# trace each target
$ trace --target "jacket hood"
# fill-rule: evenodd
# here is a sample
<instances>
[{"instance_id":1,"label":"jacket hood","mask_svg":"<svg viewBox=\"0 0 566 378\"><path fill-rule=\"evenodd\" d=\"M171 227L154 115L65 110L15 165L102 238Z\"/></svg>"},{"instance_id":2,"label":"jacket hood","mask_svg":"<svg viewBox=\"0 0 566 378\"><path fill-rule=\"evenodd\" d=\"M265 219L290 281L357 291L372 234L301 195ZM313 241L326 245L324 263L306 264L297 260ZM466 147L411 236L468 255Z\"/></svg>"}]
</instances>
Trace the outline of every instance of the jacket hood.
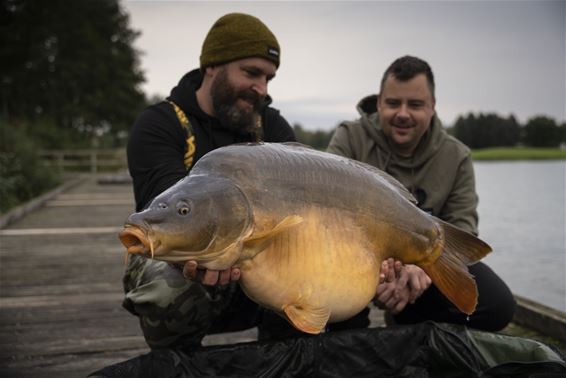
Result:
<instances>
[{"instance_id":1,"label":"jacket hood","mask_svg":"<svg viewBox=\"0 0 566 378\"><path fill-rule=\"evenodd\" d=\"M187 73L182 77L177 85L172 89L168 99L174 102L186 113L191 114L197 118L202 119L208 119L213 118L204 112L198 105L196 97L196 92L201 85L203 78L202 74L198 68Z\"/></svg>"},{"instance_id":2,"label":"jacket hood","mask_svg":"<svg viewBox=\"0 0 566 378\"><path fill-rule=\"evenodd\" d=\"M425 163L428 159L438 151L446 139L444 130L440 120L435 113L431 121L431 125L427 131L423 136L412 157L408 158L395 155L392 151L391 145L389 140L385 135L379 124L379 119L377 109L377 94L364 97L357 105L357 109L361 117L361 123L368 135L372 138L382 151L388 151L387 161L395 161L395 164L406 167L418 167Z\"/></svg>"}]
</instances>

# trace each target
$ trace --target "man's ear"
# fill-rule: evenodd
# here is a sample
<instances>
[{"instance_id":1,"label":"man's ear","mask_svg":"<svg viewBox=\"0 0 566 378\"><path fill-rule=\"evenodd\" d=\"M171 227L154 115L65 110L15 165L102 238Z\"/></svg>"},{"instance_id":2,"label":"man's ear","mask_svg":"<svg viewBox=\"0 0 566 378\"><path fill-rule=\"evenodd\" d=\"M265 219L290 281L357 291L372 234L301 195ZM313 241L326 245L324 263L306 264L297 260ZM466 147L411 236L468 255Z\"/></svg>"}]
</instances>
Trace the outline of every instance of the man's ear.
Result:
<instances>
[{"instance_id":1,"label":"man's ear","mask_svg":"<svg viewBox=\"0 0 566 378\"><path fill-rule=\"evenodd\" d=\"M216 67L214 66L209 66L205 68L204 72L204 76L214 77L216 71Z\"/></svg>"},{"instance_id":2,"label":"man's ear","mask_svg":"<svg viewBox=\"0 0 566 378\"><path fill-rule=\"evenodd\" d=\"M377 98L376 101L376 107L378 112L380 112L380 102L381 96L379 93L376 98Z\"/></svg>"},{"instance_id":3,"label":"man's ear","mask_svg":"<svg viewBox=\"0 0 566 378\"><path fill-rule=\"evenodd\" d=\"M217 75L224 66L222 65L212 65L214 66L209 66L204 69L203 75L204 77L213 78Z\"/></svg>"}]
</instances>

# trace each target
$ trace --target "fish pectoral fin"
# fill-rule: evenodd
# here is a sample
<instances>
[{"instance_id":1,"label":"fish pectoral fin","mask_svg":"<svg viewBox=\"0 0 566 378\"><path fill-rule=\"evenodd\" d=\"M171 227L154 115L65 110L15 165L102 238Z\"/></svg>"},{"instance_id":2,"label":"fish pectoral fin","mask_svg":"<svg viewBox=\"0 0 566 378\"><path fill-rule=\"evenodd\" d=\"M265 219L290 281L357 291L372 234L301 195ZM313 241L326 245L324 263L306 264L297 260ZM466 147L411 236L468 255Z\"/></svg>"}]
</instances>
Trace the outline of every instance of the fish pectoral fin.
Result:
<instances>
[{"instance_id":1,"label":"fish pectoral fin","mask_svg":"<svg viewBox=\"0 0 566 378\"><path fill-rule=\"evenodd\" d=\"M304 218L298 215L288 215L281 221L271 229L254 235L249 238L246 242L247 243L265 239L270 238L282 232L303 222Z\"/></svg>"},{"instance_id":2,"label":"fish pectoral fin","mask_svg":"<svg viewBox=\"0 0 566 378\"><path fill-rule=\"evenodd\" d=\"M319 334L325 327L330 316L330 309L326 307L316 307L303 304L290 304L284 306L283 310L288 320L294 327L303 332L311 334Z\"/></svg>"},{"instance_id":3,"label":"fish pectoral fin","mask_svg":"<svg viewBox=\"0 0 566 378\"><path fill-rule=\"evenodd\" d=\"M236 241L230 244L222 250L217 252L215 256L211 258L207 259L202 259L202 261L198 264L207 269L218 270L224 270L229 268L235 264L241 256L243 249L243 244L240 240L236 240Z\"/></svg>"},{"instance_id":4,"label":"fish pectoral fin","mask_svg":"<svg viewBox=\"0 0 566 378\"><path fill-rule=\"evenodd\" d=\"M253 258L258 253L267 248L273 237L282 232L303 222L304 221L303 217L296 215L291 215L286 217L274 227L267 231L255 234L244 242L244 250L243 257L248 258Z\"/></svg>"}]
</instances>

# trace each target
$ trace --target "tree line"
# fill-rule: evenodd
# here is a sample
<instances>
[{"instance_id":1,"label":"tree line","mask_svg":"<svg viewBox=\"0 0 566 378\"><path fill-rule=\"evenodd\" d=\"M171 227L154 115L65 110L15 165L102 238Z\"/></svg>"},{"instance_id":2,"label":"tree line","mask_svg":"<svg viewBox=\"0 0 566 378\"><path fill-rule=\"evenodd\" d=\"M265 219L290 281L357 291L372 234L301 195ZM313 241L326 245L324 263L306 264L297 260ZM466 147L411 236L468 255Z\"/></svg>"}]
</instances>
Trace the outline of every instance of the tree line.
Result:
<instances>
[{"instance_id":1,"label":"tree line","mask_svg":"<svg viewBox=\"0 0 566 378\"><path fill-rule=\"evenodd\" d=\"M128 15L120 5L120 0L75 0L70 2L65 0L5 0L0 6L0 74L1 90L0 127L16 129L43 148L91 147L94 139L100 147L124 146L129 129L137 114L149 103L140 86L145 79L139 63L140 53L132 45L140 33L130 28ZM512 116L504 118L495 114L471 113L460 117L447 131L473 149L491 147L523 145L537 147L555 147L566 141L566 127L545 116L535 116L522 125ZM320 149L325 149L334 131L309 131L298 124L293 127L299 141Z\"/></svg>"},{"instance_id":2,"label":"tree line","mask_svg":"<svg viewBox=\"0 0 566 378\"><path fill-rule=\"evenodd\" d=\"M478 114L470 113L468 115L458 117L454 125L448 129L449 133L473 149L478 149L494 147L513 147L517 146L540 147L558 147L566 143L566 123L559 124L552 118L545 116L536 116L529 119L523 126L512 116L504 118L492 113L485 114L481 113Z\"/></svg>"},{"instance_id":3,"label":"tree line","mask_svg":"<svg viewBox=\"0 0 566 378\"><path fill-rule=\"evenodd\" d=\"M0 3L0 212L17 203L34 197L57 183L56 174L38 162L35 154L37 150L46 149L101 147L124 147L129 130L137 115L149 103L140 86L145 79L140 66L140 53L132 45L140 33L130 27L128 14L122 8L119 0L49 0L5 0ZM472 148L524 145L538 147L554 147L566 142L566 127L545 116L534 117L522 126L513 117L503 118L496 114L462 115L448 131ZM310 131L296 123L294 130L299 141L321 150L325 150L334 131Z\"/></svg>"},{"instance_id":4,"label":"tree line","mask_svg":"<svg viewBox=\"0 0 566 378\"><path fill-rule=\"evenodd\" d=\"M529 119L525 124L520 124L513 115L505 118L493 113L470 113L465 116L459 116L453 126L447 128L447 132L455 137L472 149L478 149L494 147L515 147L519 146L538 147L558 147L566 144L566 123L559 124L552 118L545 116L536 116ZM335 130L324 131L320 130L312 131L307 130L299 124L295 124L293 128L298 141L324 151L328 145Z\"/></svg>"}]
</instances>

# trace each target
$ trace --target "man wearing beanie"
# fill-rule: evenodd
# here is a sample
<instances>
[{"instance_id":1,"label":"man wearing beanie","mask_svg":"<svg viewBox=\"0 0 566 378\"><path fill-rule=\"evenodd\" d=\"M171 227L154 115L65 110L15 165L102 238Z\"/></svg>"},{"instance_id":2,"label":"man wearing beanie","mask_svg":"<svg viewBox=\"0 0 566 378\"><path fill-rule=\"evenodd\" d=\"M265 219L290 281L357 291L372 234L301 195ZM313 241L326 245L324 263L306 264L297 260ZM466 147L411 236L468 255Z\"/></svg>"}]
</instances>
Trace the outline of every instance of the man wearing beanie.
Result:
<instances>
[{"instance_id":1,"label":"man wearing beanie","mask_svg":"<svg viewBox=\"0 0 566 378\"><path fill-rule=\"evenodd\" d=\"M166 100L145 109L133 125L127 149L129 170L132 177L137 212L146 207L153 198L187 175L193 165L210 150L235 143L260 141L271 142L296 141L292 129L278 111L270 107L271 100L267 93L268 83L275 75L280 62L280 47L273 33L258 19L250 15L234 13L221 17L212 27L203 44L199 68L185 74ZM134 255L130 257L123 281L126 295L123 305L127 310L138 316L146 341L151 348L199 345L206 334L217 332L228 332L252 327L273 315L267 314L245 296L235 281L239 278L239 270L215 271L201 271L196 269L196 263L190 262L184 267L175 267L166 263Z\"/></svg>"}]
</instances>

